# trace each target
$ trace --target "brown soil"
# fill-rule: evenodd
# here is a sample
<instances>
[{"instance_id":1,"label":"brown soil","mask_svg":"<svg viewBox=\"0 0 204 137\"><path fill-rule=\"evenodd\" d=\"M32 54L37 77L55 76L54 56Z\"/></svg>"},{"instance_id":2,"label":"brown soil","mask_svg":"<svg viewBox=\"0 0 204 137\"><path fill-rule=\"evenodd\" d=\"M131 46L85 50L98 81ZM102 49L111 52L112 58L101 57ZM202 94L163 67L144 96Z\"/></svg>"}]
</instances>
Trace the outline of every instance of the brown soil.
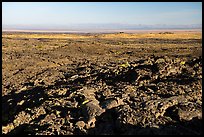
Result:
<instances>
[{"instance_id":1,"label":"brown soil","mask_svg":"<svg viewBox=\"0 0 204 137\"><path fill-rule=\"evenodd\" d=\"M90 38L26 38L18 37L22 33L3 33L2 38L2 130L3 134L46 135L77 135L81 134L108 135L142 135L146 134L161 135L197 135L202 134L202 45L202 39L196 38L183 39L179 38L170 39L166 38L101 38L101 34L78 34L92 37ZM16 35L16 37L7 37L10 35Z\"/></svg>"}]
</instances>

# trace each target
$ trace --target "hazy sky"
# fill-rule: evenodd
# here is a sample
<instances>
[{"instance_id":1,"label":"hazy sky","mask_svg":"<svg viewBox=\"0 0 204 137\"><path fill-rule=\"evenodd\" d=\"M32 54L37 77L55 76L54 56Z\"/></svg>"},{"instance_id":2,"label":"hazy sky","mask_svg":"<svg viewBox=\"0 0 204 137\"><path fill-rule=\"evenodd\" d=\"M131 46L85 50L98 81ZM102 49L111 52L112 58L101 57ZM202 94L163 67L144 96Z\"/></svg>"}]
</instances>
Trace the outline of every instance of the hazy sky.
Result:
<instances>
[{"instance_id":1,"label":"hazy sky","mask_svg":"<svg viewBox=\"0 0 204 137\"><path fill-rule=\"evenodd\" d=\"M156 24L179 25L202 24L202 2L139 2L27 2L17 2L19 3L11 2L3 2L2 7L2 24L5 25L59 25L76 24L91 23L95 24L100 23L110 23L133 24L139 24L152 25Z\"/></svg>"}]
</instances>

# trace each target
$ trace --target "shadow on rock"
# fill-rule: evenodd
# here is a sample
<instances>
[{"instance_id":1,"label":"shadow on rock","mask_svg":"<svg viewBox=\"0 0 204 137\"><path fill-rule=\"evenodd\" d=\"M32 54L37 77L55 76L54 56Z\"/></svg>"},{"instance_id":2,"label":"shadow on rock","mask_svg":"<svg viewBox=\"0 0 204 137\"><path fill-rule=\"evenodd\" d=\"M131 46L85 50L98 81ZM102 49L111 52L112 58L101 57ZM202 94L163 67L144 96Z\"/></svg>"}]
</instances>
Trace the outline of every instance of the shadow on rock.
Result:
<instances>
[{"instance_id":1,"label":"shadow on rock","mask_svg":"<svg viewBox=\"0 0 204 137\"><path fill-rule=\"evenodd\" d=\"M3 96L2 99L2 124L5 125L6 125L14 120L15 116L16 115L23 110L24 110L27 108L33 109L32 108L40 106L44 101L48 98L44 91L45 88L39 86L31 89L22 91L19 93L17 93L13 92L8 95Z\"/></svg>"},{"instance_id":2,"label":"shadow on rock","mask_svg":"<svg viewBox=\"0 0 204 137\"><path fill-rule=\"evenodd\" d=\"M202 119L194 118L192 120L188 121L179 122L179 121L175 123L170 123L165 125L161 125L157 127L143 127L136 125L127 124L121 123L116 122L116 117L114 117L114 112L109 111L99 117L98 118L97 122L95 127L88 130L87 133L91 135L200 135L203 133L202 128ZM109 120L106 119L109 118Z\"/></svg>"}]
</instances>

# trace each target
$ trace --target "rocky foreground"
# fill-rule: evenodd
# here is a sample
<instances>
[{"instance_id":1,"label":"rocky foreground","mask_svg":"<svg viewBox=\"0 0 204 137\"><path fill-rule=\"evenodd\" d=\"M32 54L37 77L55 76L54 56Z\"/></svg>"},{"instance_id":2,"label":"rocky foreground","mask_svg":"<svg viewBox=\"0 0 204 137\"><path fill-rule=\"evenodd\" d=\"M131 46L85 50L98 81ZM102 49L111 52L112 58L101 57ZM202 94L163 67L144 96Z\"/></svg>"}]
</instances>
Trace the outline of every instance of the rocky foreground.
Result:
<instances>
[{"instance_id":1,"label":"rocky foreground","mask_svg":"<svg viewBox=\"0 0 204 137\"><path fill-rule=\"evenodd\" d=\"M35 81L35 83L29 83L25 87L20 93L6 95L2 97L3 115L3 123L9 123L2 128L3 133L18 134L33 134L42 135L61 134L65 135L72 134L201 134L202 106L202 91L201 87L202 81L202 57L188 58L180 58L174 57L170 58L166 56L157 57L153 56L147 56L122 64L117 64L113 62L101 66L87 61L81 62L76 64L72 63L72 68L59 80L55 81L55 85L46 86L42 80ZM10 114L14 111L17 115ZM35 88L29 85L35 84Z\"/></svg>"}]
</instances>

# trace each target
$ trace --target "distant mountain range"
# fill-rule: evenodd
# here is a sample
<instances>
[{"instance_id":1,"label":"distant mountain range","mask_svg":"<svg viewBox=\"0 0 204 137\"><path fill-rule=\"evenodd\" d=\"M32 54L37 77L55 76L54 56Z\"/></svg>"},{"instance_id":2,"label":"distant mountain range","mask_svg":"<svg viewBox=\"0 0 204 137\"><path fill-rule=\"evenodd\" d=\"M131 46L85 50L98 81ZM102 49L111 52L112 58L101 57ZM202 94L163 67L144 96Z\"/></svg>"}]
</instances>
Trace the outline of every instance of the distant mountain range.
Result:
<instances>
[{"instance_id":1,"label":"distant mountain range","mask_svg":"<svg viewBox=\"0 0 204 137\"><path fill-rule=\"evenodd\" d=\"M115 24L111 23L113 24L78 24L60 25L2 25L2 29L5 30L57 30L62 31L62 30L67 31L71 31L90 30L150 30L167 29L202 29L202 24L198 24L182 25L170 25L162 24L150 25L146 25L138 24L140 25L128 24Z\"/></svg>"}]
</instances>

